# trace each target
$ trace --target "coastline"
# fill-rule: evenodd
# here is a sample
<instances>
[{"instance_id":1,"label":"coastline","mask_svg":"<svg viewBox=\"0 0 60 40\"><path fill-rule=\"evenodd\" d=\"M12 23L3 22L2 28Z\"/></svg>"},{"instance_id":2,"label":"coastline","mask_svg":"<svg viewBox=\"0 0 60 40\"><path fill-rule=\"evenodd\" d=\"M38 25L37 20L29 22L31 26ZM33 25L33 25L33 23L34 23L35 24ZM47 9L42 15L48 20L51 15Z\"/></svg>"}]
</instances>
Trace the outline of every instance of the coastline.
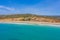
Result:
<instances>
[{"instance_id":1,"label":"coastline","mask_svg":"<svg viewBox=\"0 0 60 40\"><path fill-rule=\"evenodd\" d=\"M53 26L60 27L60 23L51 23L45 22L41 22L29 21L7 21L5 22L0 22L1 23L13 24L23 24L34 25L42 25L45 26L43 25L48 26Z\"/></svg>"}]
</instances>

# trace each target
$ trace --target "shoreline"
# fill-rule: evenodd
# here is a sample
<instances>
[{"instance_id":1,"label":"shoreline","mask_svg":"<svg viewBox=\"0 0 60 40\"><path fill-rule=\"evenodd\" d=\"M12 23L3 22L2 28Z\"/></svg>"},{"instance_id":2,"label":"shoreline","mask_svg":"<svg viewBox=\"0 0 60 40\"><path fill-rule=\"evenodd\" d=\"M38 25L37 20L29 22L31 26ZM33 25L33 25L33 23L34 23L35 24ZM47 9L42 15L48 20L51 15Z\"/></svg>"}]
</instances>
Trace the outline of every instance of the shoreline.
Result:
<instances>
[{"instance_id":1,"label":"shoreline","mask_svg":"<svg viewBox=\"0 0 60 40\"><path fill-rule=\"evenodd\" d=\"M23 24L34 25L41 25L45 26L43 25L48 26L56 26L60 27L60 23L52 23L44 22L40 22L28 21L12 21L14 22L10 21L9 22L7 21L5 22L0 22L1 23L13 24Z\"/></svg>"}]
</instances>

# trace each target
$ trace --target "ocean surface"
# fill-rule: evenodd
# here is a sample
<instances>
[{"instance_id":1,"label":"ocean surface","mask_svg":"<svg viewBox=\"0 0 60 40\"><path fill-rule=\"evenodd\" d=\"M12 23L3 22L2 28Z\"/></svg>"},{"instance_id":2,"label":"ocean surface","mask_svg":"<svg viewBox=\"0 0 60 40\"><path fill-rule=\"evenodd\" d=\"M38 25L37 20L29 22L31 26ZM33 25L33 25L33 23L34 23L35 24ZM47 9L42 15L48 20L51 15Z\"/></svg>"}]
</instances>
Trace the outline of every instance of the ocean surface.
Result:
<instances>
[{"instance_id":1,"label":"ocean surface","mask_svg":"<svg viewBox=\"0 0 60 40\"><path fill-rule=\"evenodd\" d=\"M60 28L58 27L49 26L39 25L31 25L19 24L8 24L0 23L0 40L60 40Z\"/></svg>"}]
</instances>

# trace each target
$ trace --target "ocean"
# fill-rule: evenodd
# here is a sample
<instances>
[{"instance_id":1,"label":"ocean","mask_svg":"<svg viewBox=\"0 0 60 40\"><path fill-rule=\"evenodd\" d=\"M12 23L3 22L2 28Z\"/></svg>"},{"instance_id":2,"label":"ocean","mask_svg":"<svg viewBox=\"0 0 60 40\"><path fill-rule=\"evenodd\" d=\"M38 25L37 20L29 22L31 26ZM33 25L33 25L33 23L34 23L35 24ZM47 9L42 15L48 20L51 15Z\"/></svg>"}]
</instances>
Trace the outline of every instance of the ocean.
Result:
<instances>
[{"instance_id":1,"label":"ocean","mask_svg":"<svg viewBox=\"0 0 60 40\"><path fill-rule=\"evenodd\" d=\"M60 28L58 27L49 26L45 25L31 25L19 24L8 24L0 23L0 40L60 40Z\"/></svg>"}]
</instances>

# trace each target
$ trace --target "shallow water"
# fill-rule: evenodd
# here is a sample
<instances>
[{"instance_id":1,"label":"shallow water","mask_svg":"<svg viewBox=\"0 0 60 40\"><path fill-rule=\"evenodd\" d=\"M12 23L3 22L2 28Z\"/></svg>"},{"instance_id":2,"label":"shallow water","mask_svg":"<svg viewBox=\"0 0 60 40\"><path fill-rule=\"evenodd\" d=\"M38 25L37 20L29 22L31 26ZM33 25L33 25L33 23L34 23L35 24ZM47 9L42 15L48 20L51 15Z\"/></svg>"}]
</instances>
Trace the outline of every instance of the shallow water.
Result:
<instances>
[{"instance_id":1,"label":"shallow water","mask_svg":"<svg viewBox=\"0 0 60 40\"><path fill-rule=\"evenodd\" d=\"M39 25L30 25L18 24L20 25L16 24L0 24L0 40L60 40L60 28L58 27L47 26Z\"/></svg>"}]
</instances>

